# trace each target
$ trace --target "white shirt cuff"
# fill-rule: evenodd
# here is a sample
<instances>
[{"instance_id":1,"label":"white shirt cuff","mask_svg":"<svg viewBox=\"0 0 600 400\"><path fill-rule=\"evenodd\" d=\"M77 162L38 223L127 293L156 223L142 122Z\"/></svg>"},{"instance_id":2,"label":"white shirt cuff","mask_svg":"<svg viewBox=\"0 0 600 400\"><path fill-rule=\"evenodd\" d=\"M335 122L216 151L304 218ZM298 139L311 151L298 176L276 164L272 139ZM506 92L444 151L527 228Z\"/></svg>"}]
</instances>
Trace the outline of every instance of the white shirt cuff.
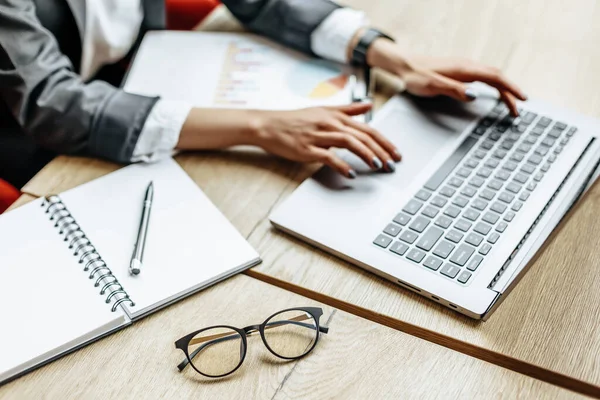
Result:
<instances>
[{"instance_id":1,"label":"white shirt cuff","mask_svg":"<svg viewBox=\"0 0 600 400\"><path fill-rule=\"evenodd\" d=\"M169 157L173 155L175 146L177 145L182 127L192 107L190 104L184 102L159 99L153 108L147 118L133 153L131 162L154 162Z\"/></svg>"},{"instance_id":2,"label":"white shirt cuff","mask_svg":"<svg viewBox=\"0 0 600 400\"><path fill-rule=\"evenodd\" d=\"M358 30L368 25L368 20L366 16L363 12L349 8L339 8L331 13L311 34L311 49L317 55L323 58L343 63L348 63L347 50L350 42Z\"/></svg>"}]
</instances>

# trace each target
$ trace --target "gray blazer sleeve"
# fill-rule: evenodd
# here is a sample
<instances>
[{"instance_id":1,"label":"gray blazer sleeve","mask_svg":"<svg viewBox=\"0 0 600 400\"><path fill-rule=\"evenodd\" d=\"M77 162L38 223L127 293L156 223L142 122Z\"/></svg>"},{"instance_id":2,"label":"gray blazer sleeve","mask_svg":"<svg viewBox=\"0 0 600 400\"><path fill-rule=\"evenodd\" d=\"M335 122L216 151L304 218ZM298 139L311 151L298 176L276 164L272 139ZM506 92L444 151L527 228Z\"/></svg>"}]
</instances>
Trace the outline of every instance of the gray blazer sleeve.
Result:
<instances>
[{"instance_id":1,"label":"gray blazer sleeve","mask_svg":"<svg viewBox=\"0 0 600 400\"><path fill-rule=\"evenodd\" d=\"M35 14L33 0L0 0L0 100L6 103L26 134L32 135L39 145L61 153L78 153L98 156L119 162L129 162L145 121L157 99L130 94L100 81L86 83L74 72L69 60L60 51L55 39L40 23Z\"/></svg>"},{"instance_id":2,"label":"gray blazer sleeve","mask_svg":"<svg viewBox=\"0 0 600 400\"><path fill-rule=\"evenodd\" d=\"M232 14L250 29L288 46L312 55L310 39L312 33L324 19L341 6L329 0L222 0Z\"/></svg>"}]
</instances>

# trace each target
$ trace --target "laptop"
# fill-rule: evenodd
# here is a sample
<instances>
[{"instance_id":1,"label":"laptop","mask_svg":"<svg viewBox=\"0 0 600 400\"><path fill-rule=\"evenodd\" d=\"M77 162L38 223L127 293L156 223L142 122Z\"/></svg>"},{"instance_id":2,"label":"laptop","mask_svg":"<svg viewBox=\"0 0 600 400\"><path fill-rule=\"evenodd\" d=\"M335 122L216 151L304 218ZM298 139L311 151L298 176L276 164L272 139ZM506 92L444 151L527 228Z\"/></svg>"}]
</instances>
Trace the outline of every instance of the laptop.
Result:
<instances>
[{"instance_id":1,"label":"laptop","mask_svg":"<svg viewBox=\"0 0 600 400\"><path fill-rule=\"evenodd\" d=\"M527 271L528 263L549 235L591 182L600 160L600 121L535 100L520 103L520 116L514 120L489 87L477 86L480 96L472 103L462 104L446 98L426 99L404 96L393 97L376 115L372 124L395 144L404 156L394 173L374 173L354 155L346 151L340 153L358 173L358 178L350 180L325 167L300 185L269 217L274 226L407 289L472 318L487 319Z\"/></svg>"}]
</instances>

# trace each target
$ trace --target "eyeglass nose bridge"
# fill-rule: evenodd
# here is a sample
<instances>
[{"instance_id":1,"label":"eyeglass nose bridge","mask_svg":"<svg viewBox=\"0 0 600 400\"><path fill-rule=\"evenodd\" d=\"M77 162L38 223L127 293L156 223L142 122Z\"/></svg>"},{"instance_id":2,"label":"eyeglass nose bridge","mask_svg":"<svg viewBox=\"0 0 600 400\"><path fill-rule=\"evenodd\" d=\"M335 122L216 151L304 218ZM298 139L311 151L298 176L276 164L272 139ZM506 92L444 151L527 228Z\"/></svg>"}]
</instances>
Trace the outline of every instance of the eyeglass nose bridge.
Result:
<instances>
[{"instance_id":1,"label":"eyeglass nose bridge","mask_svg":"<svg viewBox=\"0 0 600 400\"><path fill-rule=\"evenodd\" d=\"M261 325L259 324L257 325L253 325L245 327L242 330L245 332L246 336L249 336L255 333L260 333L260 331Z\"/></svg>"}]
</instances>

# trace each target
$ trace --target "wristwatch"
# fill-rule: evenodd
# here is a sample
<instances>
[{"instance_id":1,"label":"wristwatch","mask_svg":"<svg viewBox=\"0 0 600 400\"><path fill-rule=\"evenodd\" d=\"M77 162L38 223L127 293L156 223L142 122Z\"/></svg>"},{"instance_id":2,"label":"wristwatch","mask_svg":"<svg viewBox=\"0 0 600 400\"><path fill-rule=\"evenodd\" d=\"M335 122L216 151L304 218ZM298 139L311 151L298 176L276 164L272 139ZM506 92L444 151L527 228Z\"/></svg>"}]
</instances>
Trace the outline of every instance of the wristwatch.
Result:
<instances>
[{"instance_id":1,"label":"wristwatch","mask_svg":"<svg viewBox=\"0 0 600 400\"><path fill-rule=\"evenodd\" d=\"M376 39L380 38L384 38L389 40L394 41L394 39L388 35L376 29L370 28L365 31L355 47L352 52L351 63L354 66L362 67L367 66L367 52L370 46Z\"/></svg>"}]
</instances>

